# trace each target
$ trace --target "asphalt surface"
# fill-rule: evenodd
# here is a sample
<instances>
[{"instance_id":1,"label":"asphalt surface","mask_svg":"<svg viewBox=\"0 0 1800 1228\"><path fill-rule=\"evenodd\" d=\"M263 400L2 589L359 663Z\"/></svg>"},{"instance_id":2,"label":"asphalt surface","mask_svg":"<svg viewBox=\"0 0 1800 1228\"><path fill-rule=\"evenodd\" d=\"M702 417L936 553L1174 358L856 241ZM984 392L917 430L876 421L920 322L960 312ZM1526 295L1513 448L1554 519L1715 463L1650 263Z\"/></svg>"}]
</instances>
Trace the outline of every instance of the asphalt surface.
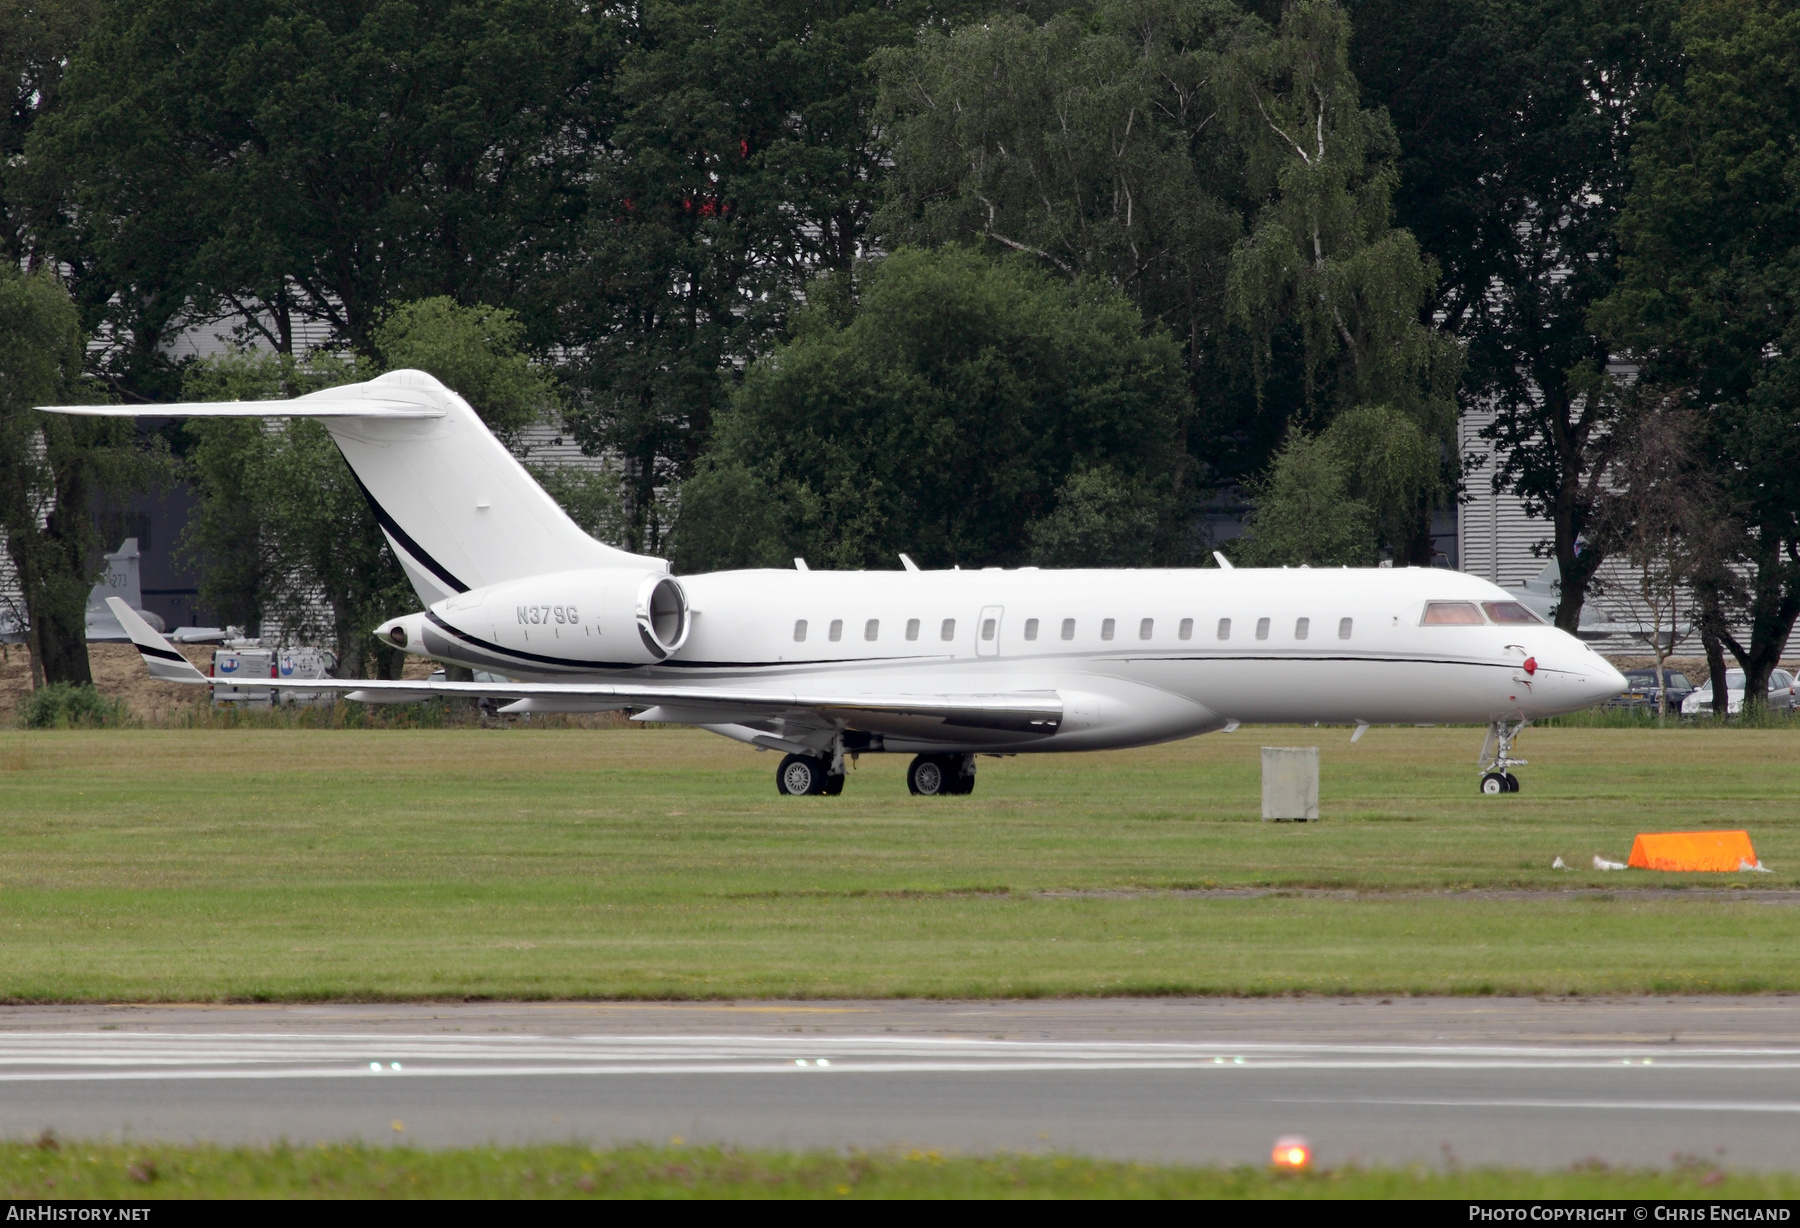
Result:
<instances>
[{"instance_id":1,"label":"asphalt surface","mask_svg":"<svg viewBox=\"0 0 1800 1228\"><path fill-rule=\"evenodd\" d=\"M0 1009L0 1135L268 1142L359 1138L436 1145L578 1140L723 1142L745 1146L1053 1150L1152 1160L1264 1162L1277 1135L1308 1136L1321 1162L1563 1166L1587 1159L1658 1167L1685 1156L1750 1170L1800 1167L1800 998L1616 999L1332 999L650 1004L513 1004L257 1007L49 1007Z\"/></svg>"}]
</instances>

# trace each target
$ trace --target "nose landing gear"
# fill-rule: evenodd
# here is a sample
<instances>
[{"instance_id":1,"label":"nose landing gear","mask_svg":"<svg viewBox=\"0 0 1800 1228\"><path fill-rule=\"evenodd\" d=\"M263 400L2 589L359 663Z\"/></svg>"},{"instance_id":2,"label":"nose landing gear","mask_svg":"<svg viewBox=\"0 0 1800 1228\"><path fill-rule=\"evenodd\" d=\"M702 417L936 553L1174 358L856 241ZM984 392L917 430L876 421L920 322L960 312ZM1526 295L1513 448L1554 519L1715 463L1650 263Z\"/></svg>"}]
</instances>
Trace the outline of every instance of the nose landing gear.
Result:
<instances>
[{"instance_id":1,"label":"nose landing gear","mask_svg":"<svg viewBox=\"0 0 1800 1228\"><path fill-rule=\"evenodd\" d=\"M1519 792L1519 781L1508 769L1527 765L1528 761L1512 757L1513 743L1530 721L1523 719L1509 726L1506 721L1495 721L1491 725L1477 761L1483 773L1479 789L1485 796Z\"/></svg>"}]
</instances>

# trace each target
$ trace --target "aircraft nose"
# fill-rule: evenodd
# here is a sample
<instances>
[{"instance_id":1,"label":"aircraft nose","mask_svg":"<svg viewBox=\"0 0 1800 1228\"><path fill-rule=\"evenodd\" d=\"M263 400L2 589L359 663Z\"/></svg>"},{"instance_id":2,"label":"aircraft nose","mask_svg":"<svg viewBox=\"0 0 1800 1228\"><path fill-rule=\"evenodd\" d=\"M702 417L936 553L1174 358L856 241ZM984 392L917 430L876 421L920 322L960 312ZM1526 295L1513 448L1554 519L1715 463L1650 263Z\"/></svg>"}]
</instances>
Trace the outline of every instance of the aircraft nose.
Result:
<instances>
[{"instance_id":1,"label":"aircraft nose","mask_svg":"<svg viewBox=\"0 0 1800 1228\"><path fill-rule=\"evenodd\" d=\"M1590 685L1587 703L1597 704L1613 698L1625 691L1629 684L1621 672L1596 654L1592 654L1597 667L1590 671L1588 681Z\"/></svg>"}]
</instances>

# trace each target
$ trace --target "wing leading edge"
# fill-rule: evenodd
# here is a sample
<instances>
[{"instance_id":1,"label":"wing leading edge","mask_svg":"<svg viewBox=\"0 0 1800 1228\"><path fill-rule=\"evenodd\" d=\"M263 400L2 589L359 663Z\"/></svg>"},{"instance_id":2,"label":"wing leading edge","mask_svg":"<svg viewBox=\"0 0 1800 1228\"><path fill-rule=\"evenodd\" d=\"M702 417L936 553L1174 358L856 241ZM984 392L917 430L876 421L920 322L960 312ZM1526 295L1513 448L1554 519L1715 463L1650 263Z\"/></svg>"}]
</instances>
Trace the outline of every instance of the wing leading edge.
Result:
<instances>
[{"instance_id":1,"label":"wing leading edge","mask_svg":"<svg viewBox=\"0 0 1800 1228\"><path fill-rule=\"evenodd\" d=\"M808 718L821 724L899 735L943 736L951 730L1047 736L1056 732L1063 722L1063 702L1056 691L941 694L805 692L763 688L745 690L606 683L502 683L321 679L236 679L230 685L254 690L333 691L359 702L389 703L422 701L436 696L503 699L516 711L596 712L634 708L654 719L693 724L738 723L772 719ZM122 600L109 597L108 603L157 680L192 684L214 684Z\"/></svg>"}]
</instances>

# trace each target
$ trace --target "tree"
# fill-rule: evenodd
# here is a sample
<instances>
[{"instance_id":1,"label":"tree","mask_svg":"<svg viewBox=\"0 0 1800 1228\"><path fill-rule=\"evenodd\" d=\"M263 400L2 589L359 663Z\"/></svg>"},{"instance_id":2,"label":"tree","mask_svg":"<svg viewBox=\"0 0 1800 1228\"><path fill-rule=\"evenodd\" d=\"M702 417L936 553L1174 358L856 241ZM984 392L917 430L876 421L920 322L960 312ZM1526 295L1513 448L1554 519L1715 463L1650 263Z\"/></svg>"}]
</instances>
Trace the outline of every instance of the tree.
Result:
<instances>
[{"instance_id":1,"label":"tree","mask_svg":"<svg viewBox=\"0 0 1800 1228\"><path fill-rule=\"evenodd\" d=\"M1038 21L1020 12L923 32L915 45L884 49L870 63L880 82L880 117L894 157L885 204L871 226L887 244L970 243L993 253L1021 253L1064 276L1102 278L1121 290L1180 344L1197 408L1193 449L1229 476L1258 465L1277 438L1256 422L1245 346L1225 322L1226 281L1233 246L1243 233L1242 152L1220 118L1220 85L1239 46L1263 36L1261 24L1225 0L1103 0Z\"/></svg>"},{"instance_id":2,"label":"tree","mask_svg":"<svg viewBox=\"0 0 1800 1228\"><path fill-rule=\"evenodd\" d=\"M462 396L496 435L511 445L523 428L560 413L561 405L553 380L522 351L525 329L516 312L480 304L466 308L442 296L398 305L371 332L370 345L380 367L387 370L410 368L426 371Z\"/></svg>"},{"instance_id":3,"label":"tree","mask_svg":"<svg viewBox=\"0 0 1800 1228\"><path fill-rule=\"evenodd\" d=\"M196 318L234 320L244 338L287 353L302 325L323 326L335 341L363 349L391 303L440 295L539 309L526 320L540 344L548 343L548 296L538 294L549 259L573 245L595 143L603 137L610 59L607 19L577 0L354 0L121 0L70 61L58 106L33 127L20 174L31 190L42 240L70 267L89 324L113 342L105 366L117 385L142 397L171 394L178 377L161 349L163 339Z\"/></svg>"},{"instance_id":4,"label":"tree","mask_svg":"<svg viewBox=\"0 0 1800 1228\"><path fill-rule=\"evenodd\" d=\"M1593 532L1620 400L1601 378L1611 351L1589 323L1589 311L1617 282L1617 245L1614 230L1628 190L1631 141L1651 91L1669 73L1671 0L1352 0L1351 63L1366 98L1385 107L1401 143L1395 217L1437 262L1442 275L1420 315L1466 342L1468 363L1460 394L1466 409L1492 405L1497 415L1485 435L1500 445L1501 466L1480 478L1521 497L1531 515L1548 520L1549 548L1562 574L1558 624L1574 630L1590 580L1607 554Z\"/></svg>"},{"instance_id":5,"label":"tree","mask_svg":"<svg viewBox=\"0 0 1800 1228\"><path fill-rule=\"evenodd\" d=\"M92 682L86 644L85 603L103 565L90 504L97 492L130 490L166 475L165 457L152 446L138 447L129 424L121 420L42 414L36 405L79 403L97 398L81 376L83 339L74 305L62 284L48 270L24 276L11 264L0 264L0 526L21 593L34 684Z\"/></svg>"},{"instance_id":6,"label":"tree","mask_svg":"<svg viewBox=\"0 0 1800 1228\"><path fill-rule=\"evenodd\" d=\"M1267 474L1251 488L1254 508L1248 520L1248 538L1232 545L1231 552L1245 566L1368 566L1374 562L1374 518L1367 504L1351 496L1350 468L1339 448L1331 440L1296 430L1275 458Z\"/></svg>"},{"instance_id":7,"label":"tree","mask_svg":"<svg viewBox=\"0 0 1800 1228\"><path fill-rule=\"evenodd\" d=\"M617 110L604 155L593 160L583 242L555 259L562 309L558 332L569 353L570 379L580 394L571 408L570 426L589 454L611 453L624 462L630 549L657 552L667 528L664 493L689 475L741 370L784 339L788 311L810 279L824 272L847 271L859 256L882 175L883 152L872 128L873 90L862 63L884 44L907 41L935 9L923 1L652 0L615 9L620 56L610 104Z\"/></svg>"},{"instance_id":8,"label":"tree","mask_svg":"<svg viewBox=\"0 0 1800 1228\"><path fill-rule=\"evenodd\" d=\"M1189 402L1175 344L1114 289L1083 278L1071 284L1017 257L993 261L963 247L905 249L867 267L842 323L821 311L802 320L794 340L754 366L716 427L714 445L683 492L675 558L684 569L785 563L797 555L833 567L889 566L899 550L934 565L1017 565L1069 538L1067 519L1056 521L1058 492L1088 501L1078 520L1116 514L1135 524L1147 507L1165 539L1139 538L1131 563L1180 549L1186 517L1174 515L1169 477L1176 469ZM1130 501L1093 497L1094 472L1106 468L1135 493Z\"/></svg>"},{"instance_id":9,"label":"tree","mask_svg":"<svg viewBox=\"0 0 1800 1228\"><path fill-rule=\"evenodd\" d=\"M1716 587L1703 587L1702 625L1727 646L1746 674L1746 710L1765 704L1767 683L1800 613L1800 432L1794 431L1793 408L1800 400L1800 201L1792 188L1800 179L1800 151L1792 137L1800 128L1800 11L1763 0L1689 0L1678 24L1683 70L1680 81L1659 93L1637 131L1631 195L1618 227L1623 248L1621 284L1595 310L1596 323L1642 366L1641 379L1649 390L1682 392L1705 415L1707 465L1721 489L1726 516L1742 528L1734 552L1746 573L1747 644L1726 629Z\"/></svg>"},{"instance_id":10,"label":"tree","mask_svg":"<svg viewBox=\"0 0 1800 1228\"><path fill-rule=\"evenodd\" d=\"M1701 462L1697 445L1701 424L1680 394L1658 397L1622 423L1607 487L1599 499L1594 515L1595 545L1607 551L1628 578L1624 616L1630 619L1639 609L1649 615L1651 647L1658 671L1659 719L1667 714L1664 662L1693 619L1695 582L1705 575L1722 545L1729 549L1728 535L1720 534L1717 490ZM1602 598L1621 596L1602 586L1596 591ZM1715 694L1723 694L1723 679L1715 679Z\"/></svg>"},{"instance_id":11,"label":"tree","mask_svg":"<svg viewBox=\"0 0 1800 1228\"><path fill-rule=\"evenodd\" d=\"M1357 83L1348 66L1348 19L1332 0L1302 0L1285 8L1276 35L1233 58L1226 113L1248 152L1248 187L1259 201L1248 234L1233 255L1227 307L1255 341L1260 383L1265 378L1279 342L1293 347L1301 397L1289 421L1318 431L1352 407L1382 405L1426 440L1450 442L1462 357L1457 343L1420 321L1435 284L1436 268L1409 233L1390 225L1396 147L1386 117L1360 109ZM1442 501L1448 485L1441 473L1417 484L1393 505L1409 513L1384 525L1397 558L1429 564L1430 514ZM1380 432L1349 431L1336 446L1384 446Z\"/></svg>"},{"instance_id":12,"label":"tree","mask_svg":"<svg viewBox=\"0 0 1800 1228\"><path fill-rule=\"evenodd\" d=\"M25 144L38 119L57 105L64 66L84 35L97 23L102 11L101 0L0 0L0 79L7 82L11 93L4 99L5 113L0 118L0 256L11 266L38 267L44 254L36 243L25 214L12 192L17 185L8 182L23 155Z\"/></svg>"},{"instance_id":13,"label":"tree","mask_svg":"<svg viewBox=\"0 0 1800 1228\"><path fill-rule=\"evenodd\" d=\"M1124 477L1109 465L1073 470L1055 492L1053 509L1026 525L1027 556L1035 566L1071 568L1098 568L1136 565L1153 561L1158 535L1156 495Z\"/></svg>"}]
</instances>

